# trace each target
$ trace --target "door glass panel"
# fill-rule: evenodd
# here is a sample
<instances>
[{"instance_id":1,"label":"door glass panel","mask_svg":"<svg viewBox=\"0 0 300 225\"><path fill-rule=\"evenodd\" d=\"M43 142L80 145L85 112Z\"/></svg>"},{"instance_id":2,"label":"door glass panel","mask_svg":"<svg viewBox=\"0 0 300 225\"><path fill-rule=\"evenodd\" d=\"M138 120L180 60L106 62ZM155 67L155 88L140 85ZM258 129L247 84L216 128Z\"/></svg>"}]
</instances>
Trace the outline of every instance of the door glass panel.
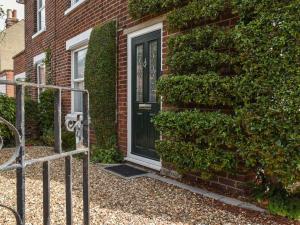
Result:
<instances>
[{"instance_id":1,"label":"door glass panel","mask_svg":"<svg viewBox=\"0 0 300 225\"><path fill-rule=\"evenodd\" d=\"M137 61L136 66L137 64L136 72L137 70L137 78L136 97L136 101L142 102L143 100L143 65L143 45L138 45L136 51Z\"/></svg>"},{"instance_id":2,"label":"door glass panel","mask_svg":"<svg viewBox=\"0 0 300 225\"><path fill-rule=\"evenodd\" d=\"M152 41L150 44L149 48L150 53L149 66L149 101L152 102L156 102L156 88L157 75L158 67L157 69L158 56L157 58L158 45L157 41Z\"/></svg>"}]
</instances>

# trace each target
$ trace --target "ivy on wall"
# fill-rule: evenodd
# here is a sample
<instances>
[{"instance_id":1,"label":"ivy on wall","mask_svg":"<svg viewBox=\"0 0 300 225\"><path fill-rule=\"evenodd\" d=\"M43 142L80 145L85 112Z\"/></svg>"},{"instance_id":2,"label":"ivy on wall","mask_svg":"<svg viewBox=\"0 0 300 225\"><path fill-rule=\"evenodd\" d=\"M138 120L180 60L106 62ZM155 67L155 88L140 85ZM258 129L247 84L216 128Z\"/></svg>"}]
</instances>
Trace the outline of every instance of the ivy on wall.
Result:
<instances>
[{"instance_id":1,"label":"ivy on wall","mask_svg":"<svg viewBox=\"0 0 300 225\"><path fill-rule=\"evenodd\" d=\"M154 121L157 128L165 134L167 139L157 142L157 148L164 161L171 162L180 169L211 171L220 169L231 171L237 163L241 163L251 171L255 172L259 169L263 169L266 182L288 188L300 180L300 115L299 111L300 101L300 53L299 38L300 22L298 17L300 13L300 4L298 0L287 1L267 0L196 1L167 2L165 7L160 7L165 1L158 0L146 1L131 0L129 4L129 8L137 10L133 16L139 17L167 12L169 31L181 31L169 39L167 62L171 74L163 77L158 83L158 91L167 103L186 108L186 112L161 113ZM215 25L220 18L225 15L232 15L233 13L239 15L239 19L234 27L228 28L222 27L222 23ZM203 108L202 105L213 106L216 112L199 111L191 111L188 107ZM223 105L232 108L230 115L221 113ZM226 117L230 117L231 129L224 129L223 120L228 121ZM230 136L230 151L224 142ZM205 129L198 124L206 122L209 129ZM187 122L186 118L193 117L195 124ZM225 140L219 138L221 132ZM199 140L206 140L205 145ZM209 118L220 118L213 121ZM218 160L223 157L228 160Z\"/></svg>"}]
</instances>

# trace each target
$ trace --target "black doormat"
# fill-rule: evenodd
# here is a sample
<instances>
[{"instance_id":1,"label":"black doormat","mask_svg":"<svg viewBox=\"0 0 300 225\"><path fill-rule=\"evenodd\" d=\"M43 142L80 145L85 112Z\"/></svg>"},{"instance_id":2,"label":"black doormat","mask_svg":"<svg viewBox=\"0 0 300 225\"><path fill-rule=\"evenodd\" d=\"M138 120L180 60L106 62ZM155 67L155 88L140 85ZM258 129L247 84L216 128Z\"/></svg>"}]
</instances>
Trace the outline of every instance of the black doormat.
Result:
<instances>
[{"instance_id":1,"label":"black doormat","mask_svg":"<svg viewBox=\"0 0 300 225\"><path fill-rule=\"evenodd\" d=\"M118 165L114 166L110 166L105 168L107 170L122 176L128 178L136 176L140 176L149 173L145 171L144 171L128 165Z\"/></svg>"}]
</instances>

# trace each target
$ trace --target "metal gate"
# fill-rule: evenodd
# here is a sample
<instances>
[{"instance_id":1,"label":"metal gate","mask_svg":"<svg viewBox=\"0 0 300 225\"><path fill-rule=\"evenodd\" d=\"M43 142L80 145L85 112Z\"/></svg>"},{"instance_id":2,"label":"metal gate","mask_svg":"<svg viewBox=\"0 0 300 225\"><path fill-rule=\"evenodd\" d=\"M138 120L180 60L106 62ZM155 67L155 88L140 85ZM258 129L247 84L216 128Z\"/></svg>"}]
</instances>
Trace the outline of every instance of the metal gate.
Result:
<instances>
[{"instance_id":1,"label":"metal gate","mask_svg":"<svg viewBox=\"0 0 300 225\"><path fill-rule=\"evenodd\" d=\"M69 225L73 224L72 201L72 157L76 155L83 155L82 159L83 163L83 215L84 225L89 225L89 96L87 90L82 90L63 87L44 85L39 85L30 83L20 82L0 81L1 85L11 85L15 86L16 100L16 126L13 125L4 119L0 117L0 123L6 125L14 134L16 142L16 148L14 153L11 158L0 166L0 171L16 170L16 182L17 196L16 209L0 204L0 208L5 208L12 212L15 216L17 225L25 225L25 171L28 166L39 163L43 165L43 220L44 225L50 225L50 161L61 159L65 159L65 184L66 206L66 224ZM26 159L25 156L25 107L25 87L39 89L55 89L54 120L54 130L55 138L54 155L33 159ZM66 121L66 125L69 130L75 131L76 135L77 145L76 150L65 152L62 149L61 129L62 113L62 91L71 92L77 92L82 93L83 105L83 110L82 115L78 116L76 120L70 120ZM3 147L3 140L0 135L0 152Z\"/></svg>"}]
</instances>

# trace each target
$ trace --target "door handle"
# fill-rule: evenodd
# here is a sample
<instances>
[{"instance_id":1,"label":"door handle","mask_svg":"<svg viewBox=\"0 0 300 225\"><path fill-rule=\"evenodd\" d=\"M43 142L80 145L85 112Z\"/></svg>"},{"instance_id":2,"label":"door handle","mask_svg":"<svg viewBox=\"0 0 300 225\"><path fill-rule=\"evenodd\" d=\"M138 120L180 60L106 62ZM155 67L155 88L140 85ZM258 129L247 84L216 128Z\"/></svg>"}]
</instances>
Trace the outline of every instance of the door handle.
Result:
<instances>
[{"instance_id":1,"label":"door handle","mask_svg":"<svg viewBox=\"0 0 300 225\"><path fill-rule=\"evenodd\" d=\"M150 104L139 104L139 109L142 110L151 110L152 109L152 105Z\"/></svg>"}]
</instances>

